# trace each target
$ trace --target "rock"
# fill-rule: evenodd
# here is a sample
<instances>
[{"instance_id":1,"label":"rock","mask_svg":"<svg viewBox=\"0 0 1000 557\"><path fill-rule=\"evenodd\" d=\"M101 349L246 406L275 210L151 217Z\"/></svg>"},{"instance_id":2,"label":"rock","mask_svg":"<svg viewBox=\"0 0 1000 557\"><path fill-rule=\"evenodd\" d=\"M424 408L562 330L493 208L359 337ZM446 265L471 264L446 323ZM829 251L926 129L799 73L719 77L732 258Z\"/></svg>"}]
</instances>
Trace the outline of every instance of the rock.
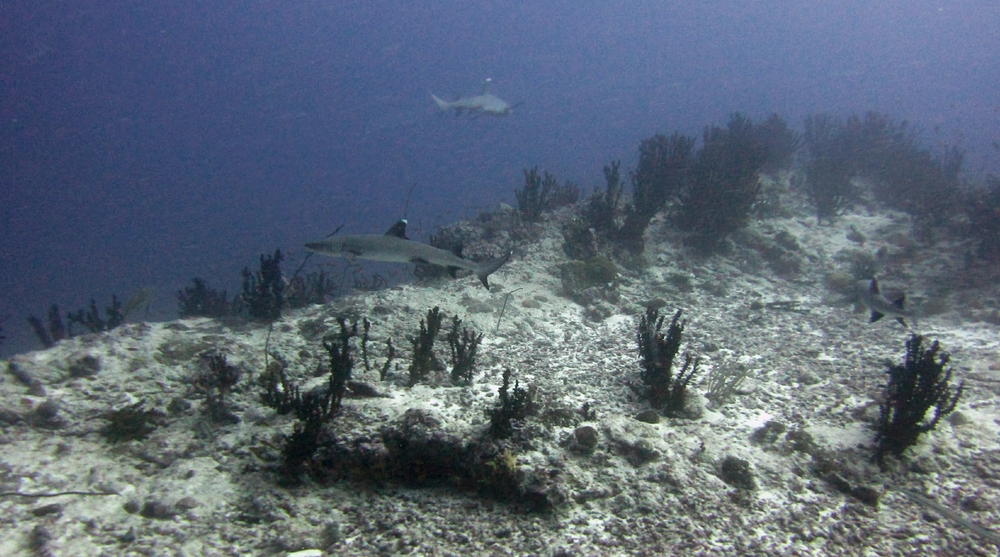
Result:
<instances>
[{"instance_id":1,"label":"rock","mask_svg":"<svg viewBox=\"0 0 1000 557\"><path fill-rule=\"evenodd\" d=\"M69 375L74 378L90 377L96 375L101 369L101 364L99 359L92 355L84 355L73 362L68 369Z\"/></svg>"},{"instance_id":2,"label":"rock","mask_svg":"<svg viewBox=\"0 0 1000 557\"><path fill-rule=\"evenodd\" d=\"M139 514L145 518L161 520L168 520L177 515L177 513L172 506L166 504L159 501L149 500L144 503L139 513Z\"/></svg>"},{"instance_id":3,"label":"rock","mask_svg":"<svg viewBox=\"0 0 1000 557\"><path fill-rule=\"evenodd\" d=\"M660 417L656 411L652 410L647 410L642 412L635 416L635 419L644 423L657 424L659 423Z\"/></svg>"},{"instance_id":4,"label":"rock","mask_svg":"<svg viewBox=\"0 0 1000 557\"><path fill-rule=\"evenodd\" d=\"M598 443L598 432L593 426L582 426L574 429L574 437L576 442L579 447L589 452L594 450Z\"/></svg>"}]
</instances>

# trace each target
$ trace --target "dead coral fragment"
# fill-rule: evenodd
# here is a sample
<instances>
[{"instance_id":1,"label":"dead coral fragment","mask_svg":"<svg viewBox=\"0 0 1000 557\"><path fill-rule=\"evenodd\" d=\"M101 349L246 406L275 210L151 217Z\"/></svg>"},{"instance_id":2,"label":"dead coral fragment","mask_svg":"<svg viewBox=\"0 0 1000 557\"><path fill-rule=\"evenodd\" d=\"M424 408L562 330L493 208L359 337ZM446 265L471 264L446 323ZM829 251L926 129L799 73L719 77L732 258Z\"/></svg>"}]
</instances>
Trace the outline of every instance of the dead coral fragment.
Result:
<instances>
[{"instance_id":1,"label":"dead coral fragment","mask_svg":"<svg viewBox=\"0 0 1000 557\"><path fill-rule=\"evenodd\" d=\"M109 422L99 431L109 442L116 443L123 441L140 440L145 438L158 426L163 425L165 415L160 411L153 409L143 409L144 400L131 405L104 413L101 418Z\"/></svg>"},{"instance_id":2,"label":"dead coral fragment","mask_svg":"<svg viewBox=\"0 0 1000 557\"><path fill-rule=\"evenodd\" d=\"M913 334L906 344L907 353L904 365L891 366L888 370L889 378L877 425L875 459L882 464L887 453L899 458L907 448L915 444L919 435L935 428L939 420L954 410L964 388L964 381L954 391L950 385L952 368L944 369L950 359L947 353L939 354L939 344L935 340L929 349L922 350L923 336ZM934 418L924 423L925 414L931 407L935 408Z\"/></svg>"}]
</instances>

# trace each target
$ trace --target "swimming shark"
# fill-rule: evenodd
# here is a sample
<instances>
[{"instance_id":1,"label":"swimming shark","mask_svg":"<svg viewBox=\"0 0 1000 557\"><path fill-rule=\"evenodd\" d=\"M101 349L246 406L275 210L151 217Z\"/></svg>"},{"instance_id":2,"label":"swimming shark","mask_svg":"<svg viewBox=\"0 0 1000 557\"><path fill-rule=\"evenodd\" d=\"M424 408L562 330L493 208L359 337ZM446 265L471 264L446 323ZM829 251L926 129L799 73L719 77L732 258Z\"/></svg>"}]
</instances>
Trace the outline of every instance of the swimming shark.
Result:
<instances>
[{"instance_id":1,"label":"swimming shark","mask_svg":"<svg viewBox=\"0 0 1000 557\"><path fill-rule=\"evenodd\" d=\"M886 315L893 317L902 325L907 326L904 318L910 318L916 326L916 319L912 312L905 309L905 293L900 293L891 299L881 293L877 277L870 280L856 281L859 302L871 312L869 323L874 323Z\"/></svg>"},{"instance_id":2,"label":"swimming shark","mask_svg":"<svg viewBox=\"0 0 1000 557\"><path fill-rule=\"evenodd\" d=\"M460 98L457 100L449 102L442 99L431 93L433 99L442 112L452 109L456 110L456 115L461 115L464 111L473 114L485 114L493 116L501 116L509 114L513 107L505 101L488 92L488 85L492 80L488 78L484 83L482 94L477 96Z\"/></svg>"},{"instance_id":3,"label":"swimming shark","mask_svg":"<svg viewBox=\"0 0 1000 557\"><path fill-rule=\"evenodd\" d=\"M350 260L357 258L375 261L407 263L426 263L454 269L465 269L474 272L485 287L489 289L488 276L500 268L511 257L509 252L504 256L479 263L465 259L457 254L425 244L409 240L405 235L406 219L397 222L383 235L349 235L334 237L305 244L306 249L325 255L344 258Z\"/></svg>"}]
</instances>

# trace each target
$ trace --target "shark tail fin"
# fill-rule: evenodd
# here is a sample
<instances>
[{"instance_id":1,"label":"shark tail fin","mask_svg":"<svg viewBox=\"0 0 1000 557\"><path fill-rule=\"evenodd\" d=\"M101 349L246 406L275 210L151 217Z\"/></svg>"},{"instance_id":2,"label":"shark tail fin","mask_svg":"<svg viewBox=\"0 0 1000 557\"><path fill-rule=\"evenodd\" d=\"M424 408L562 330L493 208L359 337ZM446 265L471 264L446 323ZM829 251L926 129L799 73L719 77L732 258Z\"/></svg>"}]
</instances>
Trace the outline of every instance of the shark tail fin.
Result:
<instances>
[{"instance_id":1,"label":"shark tail fin","mask_svg":"<svg viewBox=\"0 0 1000 557\"><path fill-rule=\"evenodd\" d=\"M442 99L431 93L432 98L435 102L439 109L443 111L447 111L450 107L448 102Z\"/></svg>"},{"instance_id":2,"label":"shark tail fin","mask_svg":"<svg viewBox=\"0 0 1000 557\"><path fill-rule=\"evenodd\" d=\"M507 254L501 257L489 260L481 263L476 271L477 276L485 287L489 290L488 276L497 270L507 262L511 256L511 252L508 252Z\"/></svg>"}]
</instances>

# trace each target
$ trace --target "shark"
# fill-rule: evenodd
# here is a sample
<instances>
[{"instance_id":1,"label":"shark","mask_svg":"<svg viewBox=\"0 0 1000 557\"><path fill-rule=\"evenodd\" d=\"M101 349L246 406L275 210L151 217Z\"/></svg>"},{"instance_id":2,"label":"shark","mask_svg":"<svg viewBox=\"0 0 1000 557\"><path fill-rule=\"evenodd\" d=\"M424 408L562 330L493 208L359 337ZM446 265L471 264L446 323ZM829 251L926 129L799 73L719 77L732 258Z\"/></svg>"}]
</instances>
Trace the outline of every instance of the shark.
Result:
<instances>
[{"instance_id":1,"label":"shark","mask_svg":"<svg viewBox=\"0 0 1000 557\"><path fill-rule=\"evenodd\" d=\"M483 114L494 116L501 116L509 114L513 108L510 104L496 96L488 92L488 85L492 80L488 78L483 85L483 90L481 95L460 98L454 101L446 101L431 93L431 97L443 113L453 108L458 116L465 112L478 115Z\"/></svg>"},{"instance_id":2,"label":"shark","mask_svg":"<svg viewBox=\"0 0 1000 557\"><path fill-rule=\"evenodd\" d=\"M465 269L474 272L485 288L489 289L488 277L506 263L510 257L511 253L479 263L461 257L461 255L408 239L405 234L407 221L404 219L397 222L383 235L343 235L305 244L306 249L319 254L344 258L350 261L356 258L374 261L406 263L425 263L449 268L453 273L455 269Z\"/></svg>"},{"instance_id":3,"label":"shark","mask_svg":"<svg viewBox=\"0 0 1000 557\"><path fill-rule=\"evenodd\" d=\"M908 326L905 319L910 318L916 326L916 319L913 313L905 308L905 293L900 293L891 299L881 292L877 277L870 280L856 281L859 302L871 312L869 323L874 323L886 315L893 317L902 325Z\"/></svg>"}]
</instances>

